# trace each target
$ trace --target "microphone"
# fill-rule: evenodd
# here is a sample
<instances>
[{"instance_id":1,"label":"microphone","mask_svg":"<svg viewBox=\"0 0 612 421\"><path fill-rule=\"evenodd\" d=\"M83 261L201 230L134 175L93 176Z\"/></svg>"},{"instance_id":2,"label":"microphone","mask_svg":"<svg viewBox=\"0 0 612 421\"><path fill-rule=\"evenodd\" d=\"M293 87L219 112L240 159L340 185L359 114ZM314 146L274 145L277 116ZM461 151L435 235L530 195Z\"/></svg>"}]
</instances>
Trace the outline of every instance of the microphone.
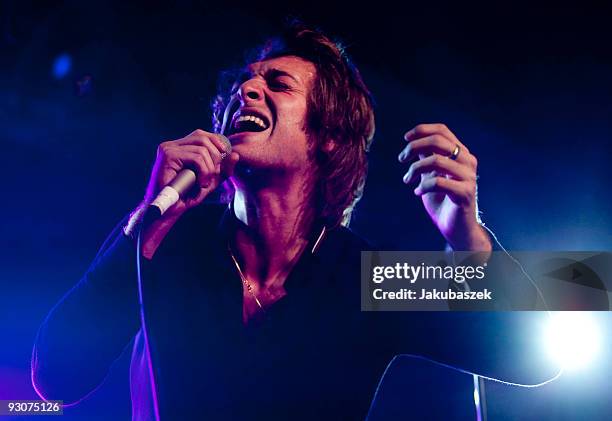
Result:
<instances>
[{"instance_id":1,"label":"microphone","mask_svg":"<svg viewBox=\"0 0 612 421\"><path fill-rule=\"evenodd\" d=\"M194 171L190 169L182 169L169 184L162 189L153 202L149 205L147 214L151 214L150 210L156 210L156 217L163 215L166 211L178 201L180 197L186 194L192 188L196 181L196 175ZM229 120L230 112L233 106L239 102L239 97L236 95L231 96L223 114L221 127L218 133L225 145L225 149L221 156L222 160L231 154L232 148L230 141L223 135L226 131Z\"/></svg>"},{"instance_id":2,"label":"microphone","mask_svg":"<svg viewBox=\"0 0 612 421\"><path fill-rule=\"evenodd\" d=\"M178 172L176 176L162 189L154 200L149 204L149 210L156 210L156 217L160 217L162 215L182 197L187 194L196 183L196 174L192 169L184 168ZM224 151L221 156L222 160L231 154L232 147L230 142L225 136L221 135L220 136L225 146Z\"/></svg>"}]
</instances>

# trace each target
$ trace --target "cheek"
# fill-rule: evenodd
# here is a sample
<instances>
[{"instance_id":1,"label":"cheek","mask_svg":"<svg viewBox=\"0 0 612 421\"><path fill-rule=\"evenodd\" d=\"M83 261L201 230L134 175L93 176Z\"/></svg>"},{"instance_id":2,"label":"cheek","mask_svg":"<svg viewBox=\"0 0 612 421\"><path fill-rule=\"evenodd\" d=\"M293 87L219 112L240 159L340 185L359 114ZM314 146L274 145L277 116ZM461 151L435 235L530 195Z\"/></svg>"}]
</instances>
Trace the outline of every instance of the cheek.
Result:
<instances>
[{"instance_id":1,"label":"cheek","mask_svg":"<svg viewBox=\"0 0 612 421\"><path fill-rule=\"evenodd\" d=\"M292 129L296 128L301 129L305 127L305 115L298 111L293 112L288 112L284 117L280 117L284 122L284 126Z\"/></svg>"},{"instance_id":2,"label":"cheek","mask_svg":"<svg viewBox=\"0 0 612 421\"><path fill-rule=\"evenodd\" d=\"M293 126L298 125L301 129L305 124L306 117L307 111L307 106L305 101L303 98L299 98L299 99L285 104L281 111L279 108L279 119L283 119L287 124Z\"/></svg>"}]
</instances>

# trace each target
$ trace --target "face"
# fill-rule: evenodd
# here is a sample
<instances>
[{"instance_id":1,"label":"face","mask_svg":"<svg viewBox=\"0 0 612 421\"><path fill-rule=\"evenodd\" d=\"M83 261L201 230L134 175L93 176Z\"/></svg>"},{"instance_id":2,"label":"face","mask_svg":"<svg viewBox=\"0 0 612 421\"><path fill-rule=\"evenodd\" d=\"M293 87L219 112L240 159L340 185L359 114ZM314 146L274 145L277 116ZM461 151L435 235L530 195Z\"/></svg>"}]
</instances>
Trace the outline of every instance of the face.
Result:
<instances>
[{"instance_id":1,"label":"face","mask_svg":"<svg viewBox=\"0 0 612 421\"><path fill-rule=\"evenodd\" d=\"M251 64L246 68L243 76L236 84L236 95L239 102L239 108L230 118L226 132L235 152L240 155L240 162L252 168L263 168L285 172L302 170L308 166L308 143L305 120L307 111L307 101L316 73L315 65L295 56L286 56Z\"/></svg>"}]
</instances>

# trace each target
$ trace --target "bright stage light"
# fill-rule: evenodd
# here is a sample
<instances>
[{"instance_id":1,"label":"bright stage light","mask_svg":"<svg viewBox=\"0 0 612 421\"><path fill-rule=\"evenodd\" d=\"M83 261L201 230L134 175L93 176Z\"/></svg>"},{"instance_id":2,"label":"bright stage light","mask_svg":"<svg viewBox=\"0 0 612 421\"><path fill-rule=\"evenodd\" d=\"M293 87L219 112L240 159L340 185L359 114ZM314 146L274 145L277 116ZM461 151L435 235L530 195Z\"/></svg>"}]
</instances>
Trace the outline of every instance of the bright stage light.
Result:
<instances>
[{"instance_id":1,"label":"bright stage light","mask_svg":"<svg viewBox=\"0 0 612 421\"><path fill-rule=\"evenodd\" d=\"M553 312L545 328L544 337L546 350L548 354L555 362L570 370L583 368L596 358L600 350L601 341L600 334L597 324L592 315L587 312Z\"/></svg>"}]
</instances>

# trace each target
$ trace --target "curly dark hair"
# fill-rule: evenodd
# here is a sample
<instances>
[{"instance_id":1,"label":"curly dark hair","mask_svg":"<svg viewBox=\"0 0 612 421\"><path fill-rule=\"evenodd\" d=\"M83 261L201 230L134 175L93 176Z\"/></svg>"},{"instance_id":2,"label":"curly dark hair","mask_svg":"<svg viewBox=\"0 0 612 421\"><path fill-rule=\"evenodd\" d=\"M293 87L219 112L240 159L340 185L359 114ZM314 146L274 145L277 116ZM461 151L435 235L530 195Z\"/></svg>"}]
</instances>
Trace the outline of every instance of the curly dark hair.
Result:
<instances>
[{"instance_id":1,"label":"curly dark hair","mask_svg":"<svg viewBox=\"0 0 612 421\"><path fill-rule=\"evenodd\" d=\"M332 40L317 29L309 27L297 21L291 21L279 37L269 39L257 52L249 62L266 60L284 56L296 56L313 63L317 72L307 103L306 130L312 143L311 158L315 164L315 187L313 191L317 214L330 227L341 225L348 226L353 209L362 196L367 174L367 153L373 140L375 126L372 97L359 72L350 60L341 44ZM218 94L213 104L213 123L215 131L220 128L222 115L229 97L228 89ZM327 147L330 140L334 143L332 148Z\"/></svg>"}]
</instances>

